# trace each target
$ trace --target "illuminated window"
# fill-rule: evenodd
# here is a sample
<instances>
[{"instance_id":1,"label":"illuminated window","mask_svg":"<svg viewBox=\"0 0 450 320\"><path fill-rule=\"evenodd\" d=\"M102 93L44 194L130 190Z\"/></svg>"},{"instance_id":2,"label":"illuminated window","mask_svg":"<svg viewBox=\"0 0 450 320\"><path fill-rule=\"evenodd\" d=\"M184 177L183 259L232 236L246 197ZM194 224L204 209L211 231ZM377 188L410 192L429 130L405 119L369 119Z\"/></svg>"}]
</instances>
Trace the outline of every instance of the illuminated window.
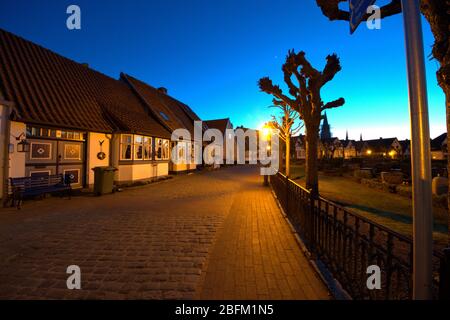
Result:
<instances>
[{"instance_id":1,"label":"illuminated window","mask_svg":"<svg viewBox=\"0 0 450 320\"><path fill-rule=\"evenodd\" d=\"M150 137L143 137L144 156L144 160L151 160L152 156L152 138Z\"/></svg>"},{"instance_id":2,"label":"illuminated window","mask_svg":"<svg viewBox=\"0 0 450 320\"><path fill-rule=\"evenodd\" d=\"M143 148L144 150L143 143L143 136L135 135L134 138L134 160L143 160Z\"/></svg>"},{"instance_id":3,"label":"illuminated window","mask_svg":"<svg viewBox=\"0 0 450 320\"><path fill-rule=\"evenodd\" d=\"M133 139L132 135L121 135L120 152L120 159L123 160L132 160L132 153Z\"/></svg>"},{"instance_id":4,"label":"illuminated window","mask_svg":"<svg viewBox=\"0 0 450 320\"><path fill-rule=\"evenodd\" d=\"M156 154L156 159L159 160L168 160L169 158L169 140L165 139L160 139L158 138L154 141L156 142L155 146Z\"/></svg>"},{"instance_id":5,"label":"illuminated window","mask_svg":"<svg viewBox=\"0 0 450 320\"><path fill-rule=\"evenodd\" d=\"M40 136L43 137L47 137L51 134L50 133L49 129L43 128L41 128L40 132Z\"/></svg>"}]
</instances>

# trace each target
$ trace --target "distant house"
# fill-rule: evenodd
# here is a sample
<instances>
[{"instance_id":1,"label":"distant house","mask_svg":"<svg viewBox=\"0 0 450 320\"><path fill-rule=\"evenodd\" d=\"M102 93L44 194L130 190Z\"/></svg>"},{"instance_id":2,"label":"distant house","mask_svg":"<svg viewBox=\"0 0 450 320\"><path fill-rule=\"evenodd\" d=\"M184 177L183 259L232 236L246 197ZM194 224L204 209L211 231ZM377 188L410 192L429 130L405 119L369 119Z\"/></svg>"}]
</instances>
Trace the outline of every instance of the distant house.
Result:
<instances>
[{"instance_id":1,"label":"distant house","mask_svg":"<svg viewBox=\"0 0 450 320\"><path fill-rule=\"evenodd\" d=\"M354 158L358 156L357 148L356 145L357 145L355 140L351 140L345 139L347 140L341 140L341 143L343 147L344 153L344 157L345 159L349 159Z\"/></svg>"},{"instance_id":2,"label":"distant house","mask_svg":"<svg viewBox=\"0 0 450 320\"><path fill-rule=\"evenodd\" d=\"M240 159L242 157L245 161L245 163L249 163L253 164L257 163L259 148L259 131L257 130L244 127L242 125L235 128L236 139L238 139L238 135L237 131L242 130L244 141L245 139L244 146L244 155L241 154L240 148L236 148L236 159ZM254 141L251 142L256 144L256 150L250 150L253 148L250 148L251 136L254 136Z\"/></svg>"},{"instance_id":3,"label":"distant house","mask_svg":"<svg viewBox=\"0 0 450 320\"><path fill-rule=\"evenodd\" d=\"M291 149L293 152L293 158L299 160L304 160L306 157L306 139L305 141L306 136L301 134L298 136L291 137Z\"/></svg>"},{"instance_id":4,"label":"distant house","mask_svg":"<svg viewBox=\"0 0 450 320\"><path fill-rule=\"evenodd\" d=\"M364 141L365 143L364 147L362 150L362 155L366 157L382 157L386 158L388 157L394 159L399 157L402 153L402 148L397 138L378 138L380 139L368 140Z\"/></svg>"},{"instance_id":5,"label":"distant house","mask_svg":"<svg viewBox=\"0 0 450 320\"><path fill-rule=\"evenodd\" d=\"M447 133L444 133L439 136L431 140L431 156L433 160L442 160L446 159L448 155L447 146Z\"/></svg>"},{"instance_id":6,"label":"distant house","mask_svg":"<svg viewBox=\"0 0 450 320\"><path fill-rule=\"evenodd\" d=\"M206 120L205 122L209 130L210 129L216 129L220 131L223 137L223 162L225 165L227 157L228 156L230 160L232 156L236 161L236 143L234 143L234 146L229 150L229 154L227 155L227 141L231 141L232 137L233 136L227 136L227 129L228 130L233 130L233 125L228 117L223 119ZM228 133L229 135L233 135L230 133Z\"/></svg>"},{"instance_id":7,"label":"distant house","mask_svg":"<svg viewBox=\"0 0 450 320\"><path fill-rule=\"evenodd\" d=\"M320 158L330 159L337 158L343 158L344 156L344 148L342 142L337 137L333 137L333 138L322 139L321 138L319 147L320 153Z\"/></svg>"},{"instance_id":8,"label":"distant house","mask_svg":"<svg viewBox=\"0 0 450 320\"><path fill-rule=\"evenodd\" d=\"M356 153L356 157L358 157L359 158L364 156L364 151L367 150L367 143L365 141L359 140L360 141L355 141L354 144L355 149Z\"/></svg>"}]
</instances>

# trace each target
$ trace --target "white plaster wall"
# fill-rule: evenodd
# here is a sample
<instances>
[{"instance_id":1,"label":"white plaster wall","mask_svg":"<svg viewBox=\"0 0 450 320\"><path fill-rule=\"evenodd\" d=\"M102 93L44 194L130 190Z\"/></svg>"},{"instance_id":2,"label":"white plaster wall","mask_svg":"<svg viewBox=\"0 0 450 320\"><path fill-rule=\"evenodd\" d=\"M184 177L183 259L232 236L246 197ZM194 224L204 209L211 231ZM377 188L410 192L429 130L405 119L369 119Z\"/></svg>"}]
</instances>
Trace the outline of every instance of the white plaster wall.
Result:
<instances>
[{"instance_id":1,"label":"white plaster wall","mask_svg":"<svg viewBox=\"0 0 450 320\"><path fill-rule=\"evenodd\" d=\"M101 133L89 132L88 135L87 158L87 180L88 178L87 184L91 186L94 182L94 172L92 169L99 166L109 166L110 162L110 141L107 137L108 135L111 139L111 135ZM106 154L106 158L102 160L98 159L97 155L101 150ZM102 147L100 147L100 141L104 141Z\"/></svg>"},{"instance_id":2,"label":"white plaster wall","mask_svg":"<svg viewBox=\"0 0 450 320\"><path fill-rule=\"evenodd\" d=\"M169 172L169 163L167 162L161 162L163 163L158 163L157 168L157 172L158 176L167 176Z\"/></svg>"},{"instance_id":3,"label":"white plaster wall","mask_svg":"<svg viewBox=\"0 0 450 320\"><path fill-rule=\"evenodd\" d=\"M26 133L26 124L19 122L11 121L11 130L10 143L14 145L14 152L9 154L9 177L25 177L25 153L21 153L17 152L17 145L18 141L14 138Z\"/></svg>"},{"instance_id":4,"label":"white plaster wall","mask_svg":"<svg viewBox=\"0 0 450 320\"><path fill-rule=\"evenodd\" d=\"M134 181L152 178L157 176L159 177L168 175L168 162L163 163L157 163L151 164L153 163L139 164L128 164L130 165L123 164L119 165L117 175L117 181L121 182L130 181Z\"/></svg>"}]
</instances>

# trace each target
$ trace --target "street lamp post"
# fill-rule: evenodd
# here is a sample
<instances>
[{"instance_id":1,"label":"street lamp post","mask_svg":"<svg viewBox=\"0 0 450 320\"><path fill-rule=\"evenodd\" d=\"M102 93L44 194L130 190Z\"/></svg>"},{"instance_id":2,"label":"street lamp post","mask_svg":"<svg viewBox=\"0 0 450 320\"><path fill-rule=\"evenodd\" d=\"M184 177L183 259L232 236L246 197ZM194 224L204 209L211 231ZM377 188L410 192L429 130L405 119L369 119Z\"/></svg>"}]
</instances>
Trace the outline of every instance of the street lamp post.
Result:
<instances>
[{"instance_id":1,"label":"street lamp post","mask_svg":"<svg viewBox=\"0 0 450 320\"><path fill-rule=\"evenodd\" d=\"M432 212L430 142L428 108L422 31L419 0L401 0L404 23L407 61L410 113L411 123L411 163L413 191L413 236L414 240L413 257L413 299L432 299Z\"/></svg>"},{"instance_id":2,"label":"street lamp post","mask_svg":"<svg viewBox=\"0 0 450 320\"><path fill-rule=\"evenodd\" d=\"M268 176L269 178L268 174L264 174L264 180L263 185L265 186L269 186L269 181ZM268 153L271 152L271 147L269 143L267 146L267 151ZM267 167L269 167L269 164L264 165Z\"/></svg>"},{"instance_id":3,"label":"street lamp post","mask_svg":"<svg viewBox=\"0 0 450 320\"><path fill-rule=\"evenodd\" d=\"M267 147L266 153L271 151L270 140L271 128L266 122L262 128L262 139L264 139L267 143L266 149ZM263 174L263 186L269 186L269 180L267 172L266 174ZM269 166L269 164L265 164L262 166L267 167Z\"/></svg>"}]
</instances>

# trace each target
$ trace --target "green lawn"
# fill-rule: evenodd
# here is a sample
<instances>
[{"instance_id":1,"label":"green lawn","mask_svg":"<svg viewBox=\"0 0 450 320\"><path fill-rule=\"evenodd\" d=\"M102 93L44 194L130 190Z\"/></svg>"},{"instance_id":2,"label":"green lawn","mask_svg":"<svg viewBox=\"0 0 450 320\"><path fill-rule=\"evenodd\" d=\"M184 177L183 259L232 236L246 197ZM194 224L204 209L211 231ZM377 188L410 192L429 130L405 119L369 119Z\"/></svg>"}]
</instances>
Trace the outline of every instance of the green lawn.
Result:
<instances>
[{"instance_id":1,"label":"green lawn","mask_svg":"<svg viewBox=\"0 0 450 320\"><path fill-rule=\"evenodd\" d=\"M412 235L412 206L411 199L394 194L371 188L344 177L335 177L319 174L319 192L323 197L339 204L370 219L404 234ZM447 211L441 208L434 208L433 212L435 221L434 230L434 236L436 241L445 243L447 239ZM300 184L304 186L304 168L300 165L293 165L291 168L291 177Z\"/></svg>"},{"instance_id":2,"label":"green lawn","mask_svg":"<svg viewBox=\"0 0 450 320\"><path fill-rule=\"evenodd\" d=\"M295 164L291 164L290 169L290 177L295 180L298 179L304 178L305 174L305 169L304 165Z\"/></svg>"}]
</instances>

